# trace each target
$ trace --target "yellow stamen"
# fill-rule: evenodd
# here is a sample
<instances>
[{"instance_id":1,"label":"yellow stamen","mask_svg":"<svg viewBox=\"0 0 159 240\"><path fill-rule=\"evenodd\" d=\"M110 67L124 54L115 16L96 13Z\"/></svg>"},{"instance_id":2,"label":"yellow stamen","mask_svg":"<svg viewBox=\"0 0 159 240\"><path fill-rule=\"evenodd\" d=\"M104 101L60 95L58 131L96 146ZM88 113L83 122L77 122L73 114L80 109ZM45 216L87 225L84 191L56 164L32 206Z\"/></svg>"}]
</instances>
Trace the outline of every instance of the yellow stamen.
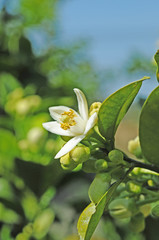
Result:
<instances>
[{"instance_id":1,"label":"yellow stamen","mask_svg":"<svg viewBox=\"0 0 159 240\"><path fill-rule=\"evenodd\" d=\"M61 120L61 128L65 130L70 129L70 127L76 125L76 121L74 120L74 116L75 117L77 116L71 108L67 113L66 111L61 114L61 116L62 116L60 120Z\"/></svg>"}]
</instances>

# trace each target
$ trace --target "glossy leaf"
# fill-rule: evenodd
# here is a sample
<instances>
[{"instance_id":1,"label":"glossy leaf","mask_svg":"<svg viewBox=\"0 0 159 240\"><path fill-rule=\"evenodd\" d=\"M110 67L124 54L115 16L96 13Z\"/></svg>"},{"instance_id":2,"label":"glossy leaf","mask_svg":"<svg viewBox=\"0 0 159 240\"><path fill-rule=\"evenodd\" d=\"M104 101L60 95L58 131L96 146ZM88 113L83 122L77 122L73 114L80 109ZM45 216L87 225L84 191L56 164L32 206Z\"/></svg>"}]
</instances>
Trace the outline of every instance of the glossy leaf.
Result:
<instances>
[{"instance_id":1,"label":"glossy leaf","mask_svg":"<svg viewBox=\"0 0 159 240\"><path fill-rule=\"evenodd\" d=\"M157 87L150 95L146 101L142 109L140 117L139 134L140 141L142 152L144 156L148 161L157 165L159 165L159 87Z\"/></svg>"},{"instance_id":2,"label":"glossy leaf","mask_svg":"<svg viewBox=\"0 0 159 240\"><path fill-rule=\"evenodd\" d=\"M90 240L92 235L94 232L97 226L104 211L105 210L107 210L108 204L114 192L120 183L121 181L114 183L109 189L102 197L96 206L95 202L94 204L93 202L88 205L84 210L80 216L77 226L79 237L80 235L80 240Z\"/></svg>"},{"instance_id":3,"label":"glossy leaf","mask_svg":"<svg viewBox=\"0 0 159 240\"><path fill-rule=\"evenodd\" d=\"M109 141L112 149L114 145L114 136L118 126L121 121L125 115L133 101L139 90L142 84L142 81L149 78L150 77L145 77L128 85L120 89L111 95L103 102L99 111L99 130L102 135Z\"/></svg>"}]
</instances>

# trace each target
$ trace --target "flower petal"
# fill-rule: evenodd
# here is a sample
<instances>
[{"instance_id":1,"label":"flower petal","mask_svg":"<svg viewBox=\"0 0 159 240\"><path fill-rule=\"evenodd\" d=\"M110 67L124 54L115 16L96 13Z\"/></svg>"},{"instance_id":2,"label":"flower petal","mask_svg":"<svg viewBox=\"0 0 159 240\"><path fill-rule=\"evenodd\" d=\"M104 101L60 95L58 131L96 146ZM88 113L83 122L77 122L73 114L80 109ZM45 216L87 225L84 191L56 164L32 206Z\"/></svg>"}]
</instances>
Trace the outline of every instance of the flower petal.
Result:
<instances>
[{"instance_id":1,"label":"flower petal","mask_svg":"<svg viewBox=\"0 0 159 240\"><path fill-rule=\"evenodd\" d=\"M81 135L77 136L68 141L61 149L57 154L56 153L55 159L59 158L71 151L81 140L85 138L85 135Z\"/></svg>"},{"instance_id":2,"label":"flower petal","mask_svg":"<svg viewBox=\"0 0 159 240\"><path fill-rule=\"evenodd\" d=\"M83 120L87 121L88 119L88 106L86 98L82 91L76 88L74 88L74 91L77 97L78 105L79 112L81 116L83 119Z\"/></svg>"},{"instance_id":3,"label":"flower petal","mask_svg":"<svg viewBox=\"0 0 159 240\"><path fill-rule=\"evenodd\" d=\"M58 122L54 121L50 122L47 122L42 124L45 129L50 132L58 135L67 136L74 136L76 135L69 130L64 130L62 129L60 124Z\"/></svg>"},{"instance_id":4,"label":"flower petal","mask_svg":"<svg viewBox=\"0 0 159 240\"><path fill-rule=\"evenodd\" d=\"M55 120L59 122L60 122L61 115L62 113L70 111L71 108L64 106L53 106L55 107L50 107L49 109L51 117Z\"/></svg>"},{"instance_id":5,"label":"flower petal","mask_svg":"<svg viewBox=\"0 0 159 240\"><path fill-rule=\"evenodd\" d=\"M97 113L95 111L94 115L93 113L89 119L88 119L84 133L85 134L87 134L90 129L93 128L97 121L98 117Z\"/></svg>"}]
</instances>

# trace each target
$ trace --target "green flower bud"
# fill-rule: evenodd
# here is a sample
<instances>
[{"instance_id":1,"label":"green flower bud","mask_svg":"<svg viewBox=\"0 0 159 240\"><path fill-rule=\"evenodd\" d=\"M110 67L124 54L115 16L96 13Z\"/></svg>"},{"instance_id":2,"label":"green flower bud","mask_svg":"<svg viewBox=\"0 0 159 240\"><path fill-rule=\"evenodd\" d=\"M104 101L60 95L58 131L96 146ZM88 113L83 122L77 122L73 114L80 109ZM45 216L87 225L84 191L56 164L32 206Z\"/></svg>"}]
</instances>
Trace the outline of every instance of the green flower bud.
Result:
<instances>
[{"instance_id":1,"label":"green flower bud","mask_svg":"<svg viewBox=\"0 0 159 240\"><path fill-rule=\"evenodd\" d=\"M139 211L140 209L140 211L144 216L146 219L147 215L148 217L151 211L151 207L150 204L147 204L140 206Z\"/></svg>"},{"instance_id":2,"label":"green flower bud","mask_svg":"<svg viewBox=\"0 0 159 240\"><path fill-rule=\"evenodd\" d=\"M35 238L40 239L44 237L47 233L50 227L53 222L54 218L54 212L50 209L46 209L38 215L33 224L33 231Z\"/></svg>"},{"instance_id":3,"label":"green flower bud","mask_svg":"<svg viewBox=\"0 0 159 240\"><path fill-rule=\"evenodd\" d=\"M127 188L129 192L130 190L130 192L138 194L141 193L141 186L133 182L128 181L130 182L127 183Z\"/></svg>"},{"instance_id":4,"label":"green flower bud","mask_svg":"<svg viewBox=\"0 0 159 240\"><path fill-rule=\"evenodd\" d=\"M88 192L90 200L95 203L99 203L98 202L106 191L108 190L110 184L110 180L111 180L110 174L106 173L100 173L98 174L97 174L90 186Z\"/></svg>"},{"instance_id":5,"label":"green flower bud","mask_svg":"<svg viewBox=\"0 0 159 240\"><path fill-rule=\"evenodd\" d=\"M97 114L99 110L101 105L101 102L95 102L91 104L93 105L90 106L89 113L90 116L93 115L93 113L97 112Z\"/></svg>"},{"instance_id":6,"label":"green flower bud","mask_svg":"<svg viewBox=\"0 0 159 240\"><path fill-rule=\"evenodd\" d=\"M77 165L78 164L74 162L71 158L69 153L67 153L67 154L61 157L60 159L61 167L65 170L70 170L74 169Z\"/></svg>"},{"instance_id":7,"label":"green flower bud","mask_svg":"<svg viewBox=\"0 0 159 240\"><path fill-rule=\"evenodd\" d=\"M136 207L134 201L131 199L116 199L114 200L110 203L108 208L111 216L114 218L118 219L122 219L131 217L134 211L136 211Z\"/></svg>"},{"instance_id":8,"label":"green flower bud","mask_svg":"<svg viewBox=\"0 0 159 240\"><path fill-rule=\"evenodd\" d=\"M95 162L95 167L97 170L98 171L102 171L107 170L108 166L107 162L103 159L100 159Z\"/></svg>"},{"instance_id":9,"label":"green flower bud","mask_svg":"<svg viewBox=\"0 0 159 240\"><path fill-rule=\"evenodd\" d=\"M112 162L116 164L120 164L123 163L123 153L119 150L115 149L111 151L110 151L108 155L108 157L110 160Z\"/></svg>"},{"instance_id":10,"label":"green flower bud","mask_svg":"<svg viewBox=\"0 0 159 240\"><path fill-rule=\"evenodd\" d=\"M30 239L30 235L29 237L24 231L24 233L20 233L17 235L15 240L29 240Z\"/></svg>"},{"instance_id":11,"label":"green flower bud","mask_svg":"<svg viewBox=\"0 0 159 240\"><path fill-rule=\"evenodd\" d=\"M137 214L131 218L129 225L131 230L137 233L142 232L144 230L145 226L145 219L143 214L141 213L139 213Z\"/></svg>"},{"instance_id":12,"label":"green flower bud","mask_svg":"<svg viewBox=\"0 0 159 240\"><path fill-rule=\"evenodd\" d=\"M32 223L30 223L26 225L23 229L23 233L24 233L30 237L32 235L33 231L33 227Z\"/></svg>"},{"instance_id":13,"label":"green flower bud","mask_svg":"<svg viewBox=\"0 0 159 240\"><path fill-rule=\"evenodd\" d=\"M134 155L138 158L142 158L142 153L140 145L139 137L137 136L134 140L130 140L128 143L128 151Z\"/></svg>"},{"instance_id":14,"label":"green flower bud","mask_svg":"<svg viewBox=\"0 0 159 240\"><path fill-rule=\"evenodd\" d=\"M157 206L153 207L151 212L153 217L158 218L159 216L159 205L155 205Z\"/></svg>"},{"instance_id":15,"label":"green flower bud","mask_svg":"<svg viewBox=\"0 0 159 240\"><path fill-rule=\"evenodd\" d=\"M84 146L76 146L75 148L71 150L69 154L71 159L75 162L79 164L80 163L82 163L88 160L90 156L90 149L88 147Z\"/></svg>"}]
</instances>

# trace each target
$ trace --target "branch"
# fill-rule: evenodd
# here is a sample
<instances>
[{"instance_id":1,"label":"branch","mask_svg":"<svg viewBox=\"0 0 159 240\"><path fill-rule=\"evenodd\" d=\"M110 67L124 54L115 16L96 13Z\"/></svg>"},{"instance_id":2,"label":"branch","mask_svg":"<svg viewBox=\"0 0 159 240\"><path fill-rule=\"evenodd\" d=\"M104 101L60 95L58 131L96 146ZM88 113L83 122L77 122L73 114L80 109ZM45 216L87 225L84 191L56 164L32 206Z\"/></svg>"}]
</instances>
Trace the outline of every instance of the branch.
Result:
<instances>
[{"instance_id":1,"label":"branch","mask_svg":"<svg viewBox=\"0 0 159 240\"><path fill-rule=\"evenodd\" d=\"M152 165L149 164L137 161L126 156L124 156L124 160L128 162L133 164L135 166L133 167L138 167L146 169L153 171L157 173L159 173L159 167L155 166L157 165L150 164Z\"/></svg>"}]
</instances>

